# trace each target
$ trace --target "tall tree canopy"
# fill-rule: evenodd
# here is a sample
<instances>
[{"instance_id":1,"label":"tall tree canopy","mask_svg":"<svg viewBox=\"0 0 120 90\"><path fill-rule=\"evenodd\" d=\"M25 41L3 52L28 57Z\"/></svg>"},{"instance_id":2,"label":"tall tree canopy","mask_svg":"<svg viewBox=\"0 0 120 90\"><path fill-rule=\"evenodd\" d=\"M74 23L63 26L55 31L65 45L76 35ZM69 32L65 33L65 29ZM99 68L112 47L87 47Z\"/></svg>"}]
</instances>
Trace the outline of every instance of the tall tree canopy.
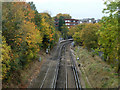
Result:
<instances>
[{"instance_id":1,"label":"tall tree canopy","mask_svg":"<svg viewBox=\"0 0 120 90\"><path fill-rule=\"evenodd\" d=\"M60 13L58 14L53 18L58 19L62 16L65 18L63 19L71 19L72 17L68 14L64 14Z\"/></svg>"},{"instance_id":2,"label":"tall tree canopy","mask_svg":"<svg viewBox=\"0 0 120 90\"><path fill-rule=\"evenodd\" d=\"M64 14L60 13L58 14L54 17L52 18L57 19L58 19L59 23L58 25L58 29L61 33L63 35L63 32L66 30L65 24L65 20L63 19L71 19L72 17L68 14ZM64 36L62 37L64 38L69 36ZM65 32L64 35L67 35ZM63 29L64 27L65 29L65 30ZM63 31L62 32L62 30L63 30Z\"/></svg>"},{"instance_id":3,"label":"tall tree canopy","mask_svg":"<svg viewBox=\"0 0 120 90\"><path fill-rule=\"evenodd\" d=\"M19 71L29 66L30 63L39 58L39 56L38 54L41 49L45 49L48 48L49 45L51 49L54 45L55 45L59 38L59 34L57 30L55 29L54 22L53 18L47 13L38 13L35 6L33 2L25 3L27 2L3 2L2 4L3 8L2 17L2 31L3 39L2 52L3 50L2 56L3 76L3 78L2 79L7 81L13 74L14 73L19 73Z\"/></svg>"}]
</instances>

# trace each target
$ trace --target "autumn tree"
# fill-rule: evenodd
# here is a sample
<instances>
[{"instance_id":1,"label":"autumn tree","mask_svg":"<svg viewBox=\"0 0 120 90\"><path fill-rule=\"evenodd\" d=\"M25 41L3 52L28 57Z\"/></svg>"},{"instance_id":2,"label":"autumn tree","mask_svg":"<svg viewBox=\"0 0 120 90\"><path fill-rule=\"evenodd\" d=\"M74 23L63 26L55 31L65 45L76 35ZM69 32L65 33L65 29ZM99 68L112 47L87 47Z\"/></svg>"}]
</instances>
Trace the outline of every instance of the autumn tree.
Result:
<instances>
[{"instance_id":1,"label":"autumn tree","mask_svg":"<svg viewBox=\"0 0 120 90\"><path fill-rule=\"evenodd\" d=\"M76 26L69 29L69 35L72 35L73 38L76 43L76 44L80 45L84 45L83 46L88 48L88 50L91 50L91 48L95 48L93 49L97 48L98 44L98 35L97 37L96 33L99 29L100 28L100 24L96 23L95 24L91 23L82 23L84 24L80 24Z\"/></svg>"},{"instance_id":2,"label":"autumn tree","mask_svg":"<svg viewBox=\"0 0 120 90\"><path fill-rule=\"evenodd\" d=\"M71 19L72 17L68 14L64 14L61 13L57 14L54 18L54 19L58 19L62 16L66 19Z\"/></svg>"},{"instance_id":3,"label":"autumn tree","mask_svg":"<svg viewBox=\"0 0 120 90\"><path fill-rule=\"evenodd\" d=\"M98 35L97 37L96 33L99 29L100 28L100 24L96 23L95 24L91 23L88 24L87 23L83 29L82 28L81 35L81 39L83 42L84 47L87 47L89 51L92 47L94 49L98 47Z\"/></svg>"},{"instance_id":4,"label":"autumn tree","mask_svg":"<svg viewBox=\"0 0 120 90\"><path fill-rule=\"evenodd\" d=\"M107 63L111 63L115 66L116 70L118 70L119 72L120 64L118 68L118 64L117 64L119 61L118 62L119 58L118 60L119 56L118 53L120 49L120 46L118 38L119 38L119 28L118 30L119 26L118 19L119 19L118 14L118 10L120 3L117 1L110 1L106 0L104 4L108 7L104 9L103 12L104 13L108 13L109 15L110 16L103 17L100 23L101 25L101 27L99 31L98 32L99 37L98 40L100 46L102 47L100 49L103 53L104 51L104 57L105 61L109 62Z\"/></svg>"},{"instance_id":5,"label":"autumn tree","mask_svg":"<svg viewBox=\"0 0 120 90\"><path fill-rule=\"evenodd\" d=\"M62 13L57 14L55 17L52 18L57 19L59 20L58 29L62 34L63 35L63 33L62 32L64 32L66 30L62 31L65 23L65 20L64 19L71 19L71 16L69 14L62 14ZM64 34L65 35L65 34ZM64 36L63 36L64 37Z\"/></svg>"},{"instance_id":6,"label":"autumn tree","mask_svg":"<svg viewBox=\"0 0 120 90\"><path fill-rule=\"evenodd\" d=\"M69 27L69 32L68 33L69 37L72 37L73 36L75 32L79 32L84 28L86 24L85 23L81 23L83 24L80 24L73 26L70 28Z\"/></svg>"},{"instance_id":7,"label":"autumn tree","mask_svg":"<svg viewBox=\"0 0 120 90\"><path fill-rule=\"evenodd\" d=\"M48 46L52 47L56 42L57 41L59 37L58 38L59 34L58 36L58 30L57 32L54 25L54 21L52 17L47 13L40 13L41 17L41 22L40 31L42 32L43 42L42 41L43 45L43 46L45 49L49 47Z\"/></svg>"},{"instance_id":8,"label":"autumn tree","mask_svg":"<svg viewBox=\"0 0 120 90\"><path fill-rule=\"evenodd\" d=\"M38 13L35 6L32 2L27 3L25 2L4 2L2 3L3 8L2 19L2 26L3 33L2 31L3 39L3 45L2 49L3 51L2 56L3 56L2 60L3 72L3 79L7 79L6 80L12 76L14 76L14 73L16 73L20 75L20 71L28 67L30 63L36 60L38 60L39 56L38 55L39 50L44 48L44 49L48 48L48 46L52 47L55 45L59 38L59 32L55 30L54 22L53 18L47 13ZM19 80L21 80L20 77Z\"/></svg>"},{"instance_id":9,"label":"autumn tree","mask_svg":"<svg viewBox=\"0 0 120 90\"><path fill-rule=\"evenodd\" d=\"M2 23L3 25L3 35L6 39L6 41L11 48L13 53L13 59L11 63L11 71L17 70L25 67L34 59L38 58L37 53L38 53L40 49L39 48L41 47L39 47L42 42L41 32L36 28L34 23L33 21L35 13L30 7L30 5L24 2L13 2L9 3L5 2L4 4L3 2L3 14L2 12L3 19Z\"/></svg>"},{"instance_id":10,"label":"autumn tree","mask_svg":"<svg viewBox=\"0 0 120 90\"><path fill-rule=\"evenodd\" d=\"M2 47L2 51L1 49L2 53L2 58L0 60L3 60L1 61L2 65L2 79L8 79L8 78L10 74L11 64L10 66L12 59L11 58L13 54L12 54L10 46L7 45L9 44L7 44L5 39L3 35L2 38L2 44L0 44L0 47Z\"/></svg>"},{"instance_id":11,"label":"autumn tree","mask_svg":"<svg viewBox=\"0 0 120 90\"><path fill-rule=\"evenodd\" d=\"M72 36L74 40L76 45L82 45L82 41L80 36L80 32L74 32L73 36Z\"/></svg>"}]
</instances>

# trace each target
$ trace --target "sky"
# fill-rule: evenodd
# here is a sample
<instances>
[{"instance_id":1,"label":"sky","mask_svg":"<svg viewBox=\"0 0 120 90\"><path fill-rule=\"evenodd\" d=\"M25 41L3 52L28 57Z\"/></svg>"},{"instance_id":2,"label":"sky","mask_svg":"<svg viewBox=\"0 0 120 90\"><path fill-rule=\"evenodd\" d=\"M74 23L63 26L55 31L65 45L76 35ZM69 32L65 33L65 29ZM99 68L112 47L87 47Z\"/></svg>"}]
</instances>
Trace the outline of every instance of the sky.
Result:
<instances>
[{"instance_id":1,"label":"sky","mask_svg":"<svg viewBox=\"0 0 120 90\"><path fill-rule=\"evenodd\" d=\"M104 1L102 0L26 0L26 2L33 1L33 2L35 5L37 9L37 10L39 13L46 12L50 13L52 17L57 15L59 13L65 14L69 14L73 17L72 18L76 19L91 18L100 19L105 15L102 12L103 8L105 8Z\"/></svg>"}]
</instances>

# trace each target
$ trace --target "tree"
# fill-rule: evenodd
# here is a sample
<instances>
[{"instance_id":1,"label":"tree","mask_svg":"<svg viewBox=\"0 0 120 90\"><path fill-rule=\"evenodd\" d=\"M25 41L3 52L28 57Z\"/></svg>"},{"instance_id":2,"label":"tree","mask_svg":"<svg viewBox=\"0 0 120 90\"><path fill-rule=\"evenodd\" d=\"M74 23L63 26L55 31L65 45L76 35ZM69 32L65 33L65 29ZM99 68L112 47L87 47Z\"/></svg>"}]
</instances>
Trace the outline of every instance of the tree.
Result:
<instances>
[{"instance_id":1,"label":"tree","mask_svg":"<svg viewBox=\"0 0 120 90\"><path fill-rule=\"evenodd\" d=\"M109 16L105 17L102 18L101 23L100 21L101 26L100 30L98 32L99 37L98 40L100 46L101 46L100 50L104 52L104 58L106 62L107 60L107 62L112 64L116 66L114 67L117 67L116 71L117 70L120 71L120 64L118 68L118 66L119 65L115 63L118 63L119 57L118 53L120 49L120 44L118 38L119 40L119 36L120 34L117 32L119 32L119 28L118 17L119 16L118 13L118 8L120 4L119 2L111 1L106 0L104 4L108 7L104 9L103 12L104 13L109 13Z\"/></svg>"},{"instance_id":2,"label":"tree","mask_svg":"<svg viewBox=\"0 0 120 90\"><path fill-rule=\"evenodd\" d=\"M98 35L97 37L96 33L100 27L100 24L96 23L95 24L91 23L87 23L85 24L81 24L71 28L69 31L70 31L69 34L71 33L71 35L74 35L72 36L74 40L76 43L76 44L80 45L84 45L83 46L88 48L88 50L91 50L91 48L95 48L93 49L97 48L98 44ZM76 33L73 34L74 31Z\"/></svg>"},{"instance_id":3,"label":"tree","mask_svg":"<svg viewBox=\"0 0 120 90\"><path fill-rule=\"evenodd\" d=\"M43 46L45 49L49 47L47 46L51 46L52 47L58 39L57 36L58 38L58 34L56 30L55 29L53 18L47 13L39 13L43 16L40 17L42 18L41 21L40 31L42 32L43 42L42 41L43 45Z\"/></svg>"},{"instance_id":4,"label":"tree","mask_svg":"<svg viewBox=\"0 0 120 90\"><path fill-rule=\"evenodd\" d=\"M30 6L32 10L37 11L35 6L36 5L32 3L34 2L28 2L28 3Z\"/></svg>"},{"instance_id":5,"label":"tree","mask_svg":"<svg viewBox=\"0 0 120 90\"><path fill-rule=\"evenodd\" d=\"M68 14L64 14L61 13L57 14L54 18L54 19L58 19L62 16L66 19L71 19L72 17Z\"/></svg>"},{"instance_id":6,"label":"tree","mask_svg":"<svg viewBox=\"0 0 120 90\"><path fill-rule=\"evenodd\" d=\"M72 36L75 42L75 44L80 45L82 45L82 41L80 36L80 32L75 32L73 36Z\"/></svg>"},{"instance_id":7,"label":"tree","mask_svg":"<svg viewBox=\"0 0 120 90\"><path fill-rule=\"evenodd\" d=\"M68 27L65 25L64 24L61 28L61 32L64 39L68 39Z\"/></svg>"},{"instance_id":8,"label":"tree","mask_svg":"<svg viewBox=\"0 0 120 90\"><path fill-rule=\"evenodd\" d=\"M3 35L6 39L6 41L11 47L12 51L14 55L14 59L12 65L12 69L16 68L16 69L20 68L24 68L31 60L37 58L37 54L39 51L40 45L42 41L42 39L41 32L37 29L36 28L34 22L32 21L34 18L35 12L30 8L29 4L28 4L24 2L16 2L6 3L7 2L3 3L3 31Z\"/></svg>"},{"instance_id":9,"label":"tree","mask_svg":"<svg viewBox=\"0 0 120 90\"><path fill-rule=\"evenodd\" d=\"M69 27L69 32L68 33L69 37L72 37L73 36L75 32L79 32L84 28L86 24L85 23L81 23L83 24L80 24L73 26L70 28Z\"/></svg>"},{"instance_id":10,"label":"tree","mask_svg":"<svg viewBox=\"0 0 120 90\"><path fill-rule=\"evenodd\" d=\"M2 56L3 56L2 60L3 70L3 78L7 79L13 76L14 78L14 73L20 73L21 70L27 68L31 62L38 59L39 58L38 53L42 47L46 46L45 47L44 49L48 48L48 46L49 46L53 47L58 39L59 37L59 32L55 30L54 21L52 17L47 13L38 13L34 4L32 3L34 2L25 3L27 2L3 2L2 24L4 26L2 27L3 33L2 31L3 39L3 45L2 49L3 51ZM21 80L21 78L18 79Z\"/></svg>"},{"instance_id":11,"label":"tree","mask_svg":"<svg viewBox=\"0 0 120 90\"><path fill-rule=\"evenodd\" d=\"M65 23L64 18L63 16L60 16L59 21L59 26L58 27L59 31L62 31L62 27Z\"/></svg>"},{"instance_id":12,"label":"tree","mask_svg":"<svg viewBox=\"0 0 120 90\"><path fill-rule=\"evenodd\" d=\"M81 35L81 39L83 42L84 47L87 47L89 51L92 47L93 49L97 48L98 44L98 35L97 37L96 33L99 29L100 25L97 23L94 24L90 23L88 25L87 23L83 29L82 28Z\"/></svg>"},{"instance_id":13,"label":"tree","mask_svg":"<svg viewBox=\"0 0 120 90\"><path fill-rule=\"evenodd\" d=\"M0 44L0 48L1 46L2 48L1 52L2 50L2 56L1 60L2 66L2 79L8 79L10 72L11 66L10 66L12 59L11 58L13 54L12 54L10 46L8 46L4 37L3 35L2 37L2 44Z\"/></svg>"},{"instance_id":14,"label":"tree","mask_svg":"<svg viewBox=\"0 0 120 90\"><path fill-rule=\"evenodd\" d=\"M63 25L64 27L65 21L64 19L71 19L71 16L68 14L62 14L61 13L57 14L54 18L54 19L58 19L59 20L59 24L58 29L61 33L63 29L62 28Z\"/></svg>"}]
</instances>

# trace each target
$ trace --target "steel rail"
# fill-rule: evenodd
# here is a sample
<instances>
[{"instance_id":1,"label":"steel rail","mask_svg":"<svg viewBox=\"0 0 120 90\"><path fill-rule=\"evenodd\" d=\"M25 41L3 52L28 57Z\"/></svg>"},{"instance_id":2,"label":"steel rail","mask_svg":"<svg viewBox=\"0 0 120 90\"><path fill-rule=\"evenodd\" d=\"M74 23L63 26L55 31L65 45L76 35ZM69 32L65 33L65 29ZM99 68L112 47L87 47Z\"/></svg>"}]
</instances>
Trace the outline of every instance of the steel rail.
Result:
<instances>
[{"instance_id":1,"label":"steel rail","mask_svg":"<svg viewBox=\"0 0 120 90\"><path fill-rule=\"evenodd\" d=\"M70 53L72 64L72 68L74 76L75 82L75 83L77 90L81 90L82 87L81 86L78 74L78 70L77 72L75 61L73 60L73 56L71 50ZM54 77L53 84L53 88L56 89L56 85L58 77L60 65L61 53L61 52L63 48L66 44L71 43L66 41L65 43L61 43L62 45L60 47L58 56L58 60L59 60L57 65L56 66L56 73ZM67 83L68 85L67 80L67 68L66 71L66 86L65 86L67 90L67 85L68 87Z\"/></svg>"},{"instance_id":2,"label":"steel rail","mask_svg":"<svg viewBox=\"0 0 120 90\"><path fill-rule=\"evenodd\" d=\"M71 42L72 41L67 41L63 43L61 43L62 45L61 44L58 56L58 59L59 61L57 65L56 74L54 79L54 83L53 88L56 89L56 85L58 77L60 65L61 53L62 50L64 46L65 45Z\"/></svg>"},{"instance_id":3,"label":"steel rail","mask_svg":"<svg viewBox=\"0 0 120 90\"><path fill-rule=\"evenodd\" d=\"M66 64L65 63L66 67L65 65L66 69L66 89L67 90L68 85L67 81L68 83L68 79L67 78L68 78L67 67L67 61L65 62ZM66 48L64 50L66 53Z\"/></svg>"},{"instance_id":4,"label":"steel rail","mask_svg":"<svg viewBox=\"0 0 120 90\"><path fill-rule=\"evenodd\" d=\"M51 65L51 62L49 65L49 68L48 68L44 78L40 87L40 89L43 88L44 83L46 79L47 75Z\"/></svg>"},{"instance_id":5,"label":"steel rail","mask_svg":"<svg viewBox=\"0 0 120 90\"><path fill-rule=\"evenodd\" d=\"M72 64L72 68L73 72L76 85L76 88L80 90L81 90L82 87L81 86L78 74L78 70L77 72L75 61L73 60L73 56L71 50L70 52L71 60L73 61L71 61L73 65Z\"/></svg>"},{"instance_id":6,"label":"steel rail","mask_svg":"<svg viewBox=\"0 0 120 90\"><path fill-rule=\"evenodd\" d=\"M56 66L56 70L55 68L56 74L54 76L53 82L52 86L54 90L56 87L56 83L58 76L60 63L61 56L61 52L64 45L65 44L67 43L65 42L66 43L62 43L62 46L61 44L60 49L58 55L58 62Z\"/></svg>"},{"instance_id":7,"label":"steel rail","mask_svg":"<svg viewBox=\"0 0 120 90\"><path fill-rule=\"evenodd\" d=\"M56 64L56 70L55 68L56 73L53 80L52 87L55 88L56 87L56 83L58 72L58 68L57 68L59 64L59 61L58 62L57 66ZM49 70L51 65L51 63L50 63L45 75L45 76L40 87L40 89L43 88L44 84L45 81ZM59 56L61 51L61 49L63 45L61 46L60 47L60 51L58 55ZM58 56L58 61L59 59L60 59Z\"/></svg>"}]
</instances>

